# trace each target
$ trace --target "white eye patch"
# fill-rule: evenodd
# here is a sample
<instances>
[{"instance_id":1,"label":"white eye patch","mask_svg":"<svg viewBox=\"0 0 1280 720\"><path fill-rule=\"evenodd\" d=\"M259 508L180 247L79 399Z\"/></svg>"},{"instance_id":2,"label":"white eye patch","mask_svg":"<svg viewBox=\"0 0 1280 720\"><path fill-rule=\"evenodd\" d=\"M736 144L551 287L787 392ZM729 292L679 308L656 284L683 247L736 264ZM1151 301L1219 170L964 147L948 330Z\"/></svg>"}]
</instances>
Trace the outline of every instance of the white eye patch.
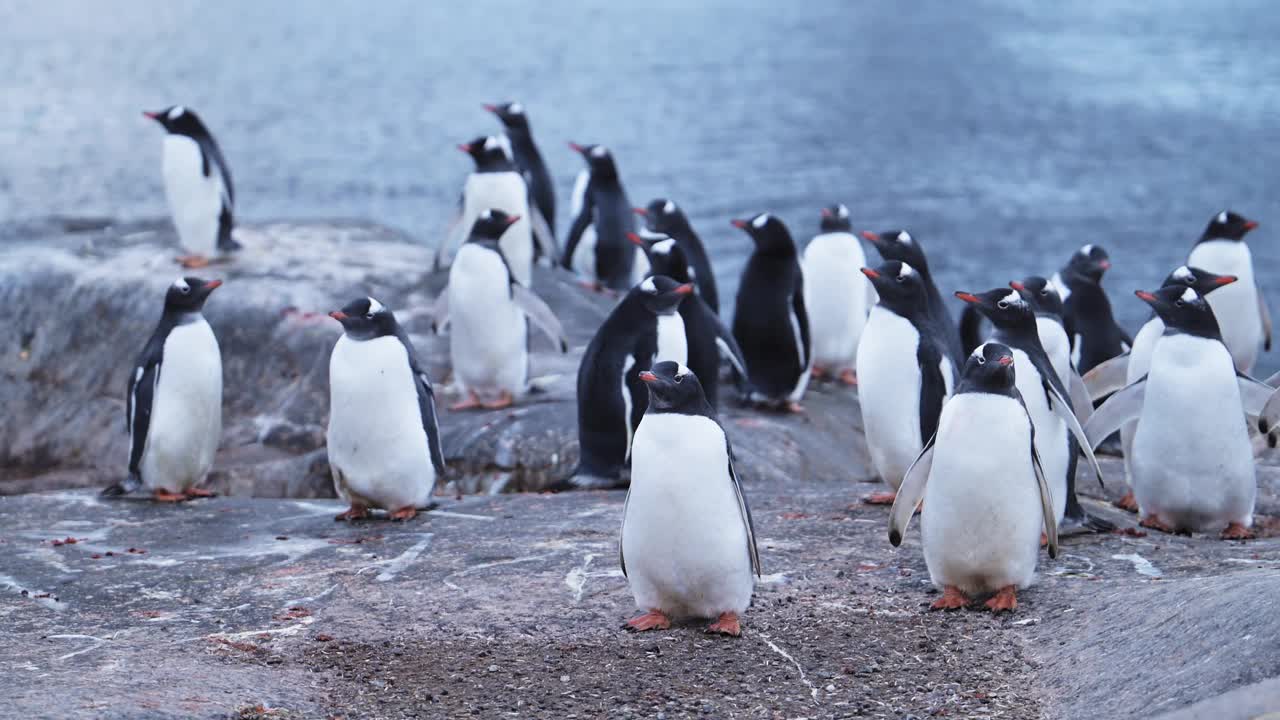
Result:
<instances>
[{"instance_id":1,"label":"white eye patch","mask_svg":"<svg viewBox=\"0 0 1280 720\"><path fill-rule=\"evenodd\" d=\"M842 204L837 205L836 213L836 217L842 219L848 219L849 213L847 207Z\"/></svg>"},{"instance_id":2,"label":"white eye patch","mask_svg":"<svg viewBox=\"0 0 1280 720\"><path fill-rule=\"evenodd\" d=\"M912 276L915 272L913 268L909 265L905 263L902 263L901 268L899 272L897 277L901 279Z\"/></svg>"},{"instance_id":3,"label":"white eye patch","mask_svg":"<svg viewBox=\"0 0 1280 720\"><path fill-rule=\"evenodd\" d=\"M503 147L500 139L494 136L490 136L486 138L483 146L485 150L491 150Z\"/></svg>"},{"instance_id":4,"label":"white eye patch","mask_svg":"<svg viewBox=\"0 0 1280 720\"><path fill-rule=\"evenodd\" d=\"M671 213L675 212L676 206L673 201L667 200L663 207L663 212L667 213Z\"/></svg>"},{"instance_id":5,"label":"white eye patch","mask_svg":"<svg viewBox=\"0 0 1280 720\"><path fill-rule=\"evenodd\" d=\"M517 102L512 102L508 107L507 111L512 114L519 115L524 113L524 109L522 104Z\"/></svg>"},{"instance_id":6,"label":"white eye patch","mask_svg":"<svg viewBox=\"0 0 1280 720\"><path fill-rule=\"evenodd\" d=\"M1092 253L1094 246L1091 244L1086 244L1080 248L1079 253L1084 256L1088 256Z\"/></svg>"},{"instance_id":7,"label":"white eye patch","mask_svg":"<svg viewBox=\"0 0 1280 720\"><path fill-rule=\"evenodd\" d=\"M1226 211L1222 211L1217 217L1216 220L1219 224L1226 224L1228 221L1228 215Z\"/></svg>"},{"instance_id":8,"label":"white eye patch","mask_svg":"<svg viewBox=\"0 0 1280 720\"><path fill-rule=\"evenodd\" d=\"M1188 283L1194 280L1194 275L1188 266L1181 266L1174 271L1172 275L1176 280Z\"/></svg>"},{"instance_id":9,"label":"white eye patch","mask_svg":"<svg viewBox=\"0 0 1280 720\"><path fill-rule=\"evenodd\" d=\"M688 375L691 373L690 369L682 364L677 363L676 377L683 377Z\"/></svg>"},{"instance_id":10,"label":"white eye patch","mask_svg":"<svg viewBox=\"0 0 1280 720\"><path fill-rule=\"evenodd\" d=\"M491 220L493 217L491 210L486 209L481 213L479 217L483 220Z\"/></svg>"},{"instance_id":11,"label":"white eye patch","mask_svg":"<svg viewBox=\"0 0 1280 720\"><path fill-rule=\"evenodd\" d=\"M976 348L971 354L971 357L975 358L979 364L985 364L986 361L984 353L986 346L990 343L983 343Z\"/></svg>"},{"instance_id":12,"label":"white eye patch","mask_svg":"<svg viewBox=\"0 0 1280 720\"><path fill-rule=\"evenodd\" d=\"M897 238L900 242L908 244L912 243L912 237L907 231L903 231L898 234Z\"/></svg>"},{"instance_id":13,"label":"white eye patch","mask_svg":"<svg viewBox=\"0 0 1280 720\"><path fill-rule=\"evenodd\" d=\"M1193 288L1188 287L1181 296L1181 300L1187 303L1194 302L1199 296Z\"/></svg>"},{"instance_id":14,"label":"white eye patch","mask_svg":"<svg viewBox=\"0 0 1280 720\"><path fill-rule=\"evenodd\" d=\"M590 155L595 158L604 158L608 152L606 148L602 146L597 145L590 151Z\"/></svg>"},{"instance_id":15,"label":"white eye patch","mask_svg":"<svg viewBox=\"0 0 1280 720\"><path fill-rule=\"evenodd\" d=\"M1012 291L1000 301L1010 305L1020 305L1024 303L1019 293Z\"/></svg>"},{"instance_id":16,"label":"white eye patch","mask_svg":"<svg viewBox=\"0 0 1280 720\"><path fill-rule=\"evenodd\" d=\"M676 241L672 239L668 238L657 242L650 248L651 252L660 255L667 255L671 253Z\"/></svg>"},{"instance_id":17,"label":"white eye patch","mask_svg":"<svg viewBox=\"0 0 1280 720\"><path fill-rule=\"evenodd\" d=\"M184 278L179 277L173 284L173 287L177 289L182 291L186 291L190 289L190 287Z\"/></svg>"},{"instance_id":18,"label":"white eye patch","mask_svg":"<svg viewBox=\"0 0 1280 720\"><path fill-rule=\"evenodd\" d=\"M169 111L168 115L168 119L175 120L181 116L186 112L184 106L175 106Z\"/></svg>"},{"instance_id":19,"label":"white eye patch","mask_svg":"<svg viewBox=\"0 0 1280 720\"><path fill-rule=\"evenodd\" d=\"M657 290L653 277L648 277L640 285L641 289L645 292L652 294L656 294Z\"/></svg>"},{"instance_id":20,"label":"white eye patch","mask_svg":"<svg viewBox=\"0 0 1280 720\"><path fill-rule=\"evenodd\" d=\"M751 224L756 229L762 229L767 223L770 217L768 213L762 213L753 220Z\"/></svg>"},{"instance_id":21,"label":"white eye patch","mask_svg":"<svg viewBox=\"0 0 1280 720\"><path fill-rule=\"evenodd\" d=\"M379 313L385 309L383 305L375 299L371 297L368 298L369 306L368 313L373 314Z\"/></svg>"}]
</instances>

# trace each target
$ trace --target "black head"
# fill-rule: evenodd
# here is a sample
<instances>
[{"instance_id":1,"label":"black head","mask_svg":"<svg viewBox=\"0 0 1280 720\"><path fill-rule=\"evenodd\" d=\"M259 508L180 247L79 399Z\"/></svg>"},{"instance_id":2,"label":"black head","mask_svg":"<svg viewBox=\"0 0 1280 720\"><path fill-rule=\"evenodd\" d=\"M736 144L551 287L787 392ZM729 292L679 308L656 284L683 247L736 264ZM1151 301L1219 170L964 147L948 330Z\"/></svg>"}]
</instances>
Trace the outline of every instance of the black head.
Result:
<instances>
[{"instance_id":1,"label":"black head","mask_svg":"<svg viewBox=\"0 0 1280 720\"><path fill-rule=\"evenodd\" d=\"M673 238L666 234L649 231L642 233L628 233L628 238L645 252L650 262L652 274L666 276L682 283L691 281L687 258L683 251Z\"/></svg>"},{"instance_id":2,"label":"black head","mask_svg":"<svg viewBox=\"0 0 1280 720\"><path fill-rule=\"evenodd\" d=\"M329 313L330 316L341 323L347 336L354 340L365 340L397 334L398 326L393 313L374 298L367 297L354 300L340 310Z\"/></svg>"},{"instance_id":3,"label":"black head","mask_svg":"<svg viewBox=\"0 0 1280 720\"><path fill-rule=\"evenodd\" d=\"M1083 246L1072 255L1067 264L1063 269L1063 276L1086 280L1093 284L1100 284L1104 274L1111 266L1107 251L1099 245L1089 244Z\"/></svg>"},{"instance_id":4,"label":"black head","mask_svg":"<svg viewBox=\"0 0 1280 720\"><path fill-rule=\"evenodd\" d=\"M923 273L929 273L928 264L923 249L915 238L907 230L892 230L880 233L866 231L862 232L862 236L873 245L884 260L896 260L908 263L917 270Z\"/></svg>"},{"instance_id":5,"label":"black head","mask_svg":"<svg viewBox=\"0 0 1280 720\"><path fill-rule=\"evenodd\" d=\"M195 112L180 105L176 105L157 112L143 112L144 116L158 123L169 133L184 135L192 137L207 137L209 134L206 127Z\"/></svg>"},{"instance_id":6,"label":"black head","mask_svg":"<svg viewBox=\"0 0 1280 720\"><path fill-rule=\"evenodd\" d=\"M569 147L583 157L594 177L616 177L617 171L613 156L608 148L603 145L595 144L581 145L570 141Z\"/></svg>"},{"instance_id":7,"label":"black head","mask_svg":"<svg viewBox=\"0 0 1280 720\"><path fill-rule=\"evenodd\" d=\"M1036 330L1035 315L1030 304L1022 298L1020 292L1003 287L978 294L957 291L955 296L973 305L997 327L1003 330L1029 330L1034 334Z\"/></svg>"},{"instance_id":8,"label":"black head","mask_svg":"<svg viewBox=\"0 0 1280 720\"><path fill-rule=\"evenodd\" d=\"M458 145L459 150L469 155L474 160L477 171L498 171L509 170L514 167L509 156L505 138L497 136L481 136L467 143Z\"/></svg>"},{"instance_id":9,"label":"black head","mask_svg":"<svg viewBox=\"0 0 1280 720\"><path fill-rule=\"evenodd\" d=\"M1162 319L1166 326L1166 334L1182 333L1211 338L1221 338L1220 330L1213 311L1204 297L1193 288L1182 285L1171 285L1159 289L1153 292L1135 291L1135 295L1150 305Z\"/></svg>"},{"instance_id":10,"label":"black head","mask_svg":"<svg viewBox=\"0 0 1280 720\"><path fill-rule=\"evenodd\" d=\"M657 275L645 279L639 283L631 290L631 294L637 296L644 307L655 315L669 315L675 313L681 301L693 291L692 283L680 283L667 276Z\"/></svg>"},{"instance_id":11,"label":"black head","mask_svg":"<svg viewBox=\"0 0 1280 720\"><path fill-rule=\"evenodd\" d=\"M1211 218L1200 239L1201 243L1208 240L1230 240L1241 241L1252 230L1258 227L1258 223L1228 210L1224 210Z\"/></svg>"},{"instance_id":12,"label":"black head","mask_svg":"<svg viewBox=\"0 0 1280 720\"><path fill-rule=\"evenodd\" d=\"M213 290L223 285L221 280L206 281L196 277L180 277L169 287L165 296L164 313L177 315L201 312L205 302Z\"/></svg>"},{"instance_id":13,"label":"black head","mask_svg":"<svg viewBox=\"0 0 1280 720\"><path fill-rule=\"evenodd\" d=\"M469 241L498 240L509 227L521 219L520 215L509 215L500 209L487 209L480 213L471 229Z\"/></svg>"},{"instance_id":14,"label":"black head","mask_svg":"<svg viewBox=\"0 0 1280 720\"><path fill-rule=\"evenodd\" d=\"M1061 297L1057 290L1046 278L1039 276L1029 276L1019 281L1010 281L1009 286L1018 292L1023 299L1031 306L1033 312L1053 314L1061 317L1063 313L1063 305Z\"/></svg>"},{"instance_id":15,"label":"black head","mask_svg":"<svg viewBox=\"0 0 1280 720\"><path fill-rule=\"evenodd\" d=\"M710 415L710 407L698 378L690 369L672 361L664 361L656 364L649 370L640 372L639 377L647 386L649 394L648 412L698 415Z\"/></svg>"},{"instance_id":16,"label":"black head","mask_svg":"<svg viewBox=\"0 0 1280 720\"><path fill-rule=\"evenodd\" d=\"M528 117L522 103L516 102L506 102L499 104L484 104L483 108L487 111L494 114L502 123L507 130L529 131Z\"/></svg>"},{"instance_id":17,"label":"black head","mask_svg":"<svg viewBox=\"0 0 1280 720\"><path fill-rule=\"evenodd\" d=\"M749 220L737 219L730 221L733 226L743 230L752 238L758 251L767 254L796 254L796 247L787 227L779 218L767 212L763 212L754 216Z\"/></svg>"},{"instance_id":18,"label":"black head","mask_svg":"<svg viewBox=\"0 0 1280 720\"><path fill-rule=\"evenodd\" d=\"M996 342L986 342L976 348L966 361L962 370L960 390L970 392L976 391L1012 395L1015 384L1015 359L1011 349L1006 345Z\"/></svg>"},{"instance_id":19,"label":"black head","mask_svg":"<svg viewBox=\"0 0 1280 720\"><path fill-rule=\"evenodd\" d=\"M683 211L674 201L664 198L657 198L649 203L647 207L632 209L636 214L644 218L647 228L653 231L663 233L671 233L676 232L688 226L688 221Z\"/></svg>"},{"instance_id":20,"label":"black head","mask_svg":"<svg viewBox=\"0 0 1280 720\"><path fill-rule=\"evenodd\" d=\"M846 206L842 204L836 204L822 209L821 213L820 230L824 232L851 232L851 226L849 212Z\"/></svg>"},{"instance_id":21,"label":"black head","mask_svg":"<svg viewBox=\"0 0 1280 720\"><path fill-rule=\"evenodd\" d=\"M1218 275L1204 270L1183 265L1176 269L1167 276L1162 287L1176 286L1181 287L1192 287L1198 294L1205 295L1219 288L1236 282L1238 278L1232 275Z\"/></svg>"},{"instance_id":22,"label":"black head","mask_svg":"<svg viewBox=\"0 0 1280 720\"><path fill-rule=\"evenodd\" d=\"M910 318L915 314L922 314L927 310L928 296L920 273L908 264L898 261L887 261L875 269L862 268L861 272L869 279L879 295L879 302L887 308L904 317Z\"/></svg>"}]
</instances>

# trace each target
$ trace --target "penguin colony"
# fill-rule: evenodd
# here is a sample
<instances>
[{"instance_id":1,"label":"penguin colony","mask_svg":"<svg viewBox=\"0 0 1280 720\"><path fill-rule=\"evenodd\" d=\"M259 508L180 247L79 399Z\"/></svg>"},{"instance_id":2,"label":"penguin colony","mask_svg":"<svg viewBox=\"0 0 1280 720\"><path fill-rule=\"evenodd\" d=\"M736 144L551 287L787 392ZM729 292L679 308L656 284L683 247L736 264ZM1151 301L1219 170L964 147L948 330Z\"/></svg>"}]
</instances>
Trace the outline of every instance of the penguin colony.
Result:
<instances>
[{"instance_id":1,"label":"penguin colony","mask_svg":"<svg viewBox=\"0 0 1280 720\"><path fill-rule=\"evenodd\" d=\"M1103 479L1092 450L1119 430L1129 493L1117 505L1140 515L1141 525L1170 533L1215 532L1228 539L1249 539L1255 495L1254 428L1274 448L1280 420L1280 375L1261 382L1250 377L1260 347L1270 349L1271 324L1244 238L1258 223L1226 210L1213 215L1186 259L1158 288L1135 293L1154 313L1133 338L1117 325L1101 281L1111 261L1101 245L1084 245L1063 264L984 292L954 292L965 305L958 324L932 275L921 239L904 229L860 233L884 262L869 264L846 205L821 208L817 233L801 252L783 219L766 211L732 222L755 246L742 272L732 326L726 327L709 255L682 207L668 197L633 207L611 151L603 145L569 143L585 164L572 191L563 248L556 242L556 193L521 102L483 106L501 121L505 134L479 137L459 147L475 164L459 197L458 216L436 253L449 281L432 308L435 331L449 334L459 409L508 407L528 395L531 326L567 353L566 333L532 286L534 263L564 267L594 291L617 296L617 303L584 351L577 378L580 463L568 487L626 489L618 557L641 614L626 622L635 631L668 628L675 619L706 618L708 632L738 635L761 565L740 467L717 413L722 366L741 404L797 414L810 381L832 380L857 390L872 464L888 491L867 497L868 504L889 504L889 541L897 547L919 511L924 559L940 596L933 609L960 609L982 600L993 613L1017 608L1017 591L1032 584L1041 546L1056 557L1060 535L1110 530L1112 525L1083 511L1075 492L1079 465ZM445 469L434 385L390 307L364 296L329 314L343 329L330 357L329 461L336 492L350 507L336 519L357 520L381 509L393 520L407 520L426 507ZM167 289L159 323L128 378L126 427L130 440L126 477L103 493L116 496L145 488L159 502L201 497L221 433L222 371L218 343L201 310L222 282L183 276ZM234 197L230 169L210 131L191 109L177 106L145 115L164 128L162 171L166 195L187 268L227 262L240 245L232 238Z\"/></svg>"}]
</instances>

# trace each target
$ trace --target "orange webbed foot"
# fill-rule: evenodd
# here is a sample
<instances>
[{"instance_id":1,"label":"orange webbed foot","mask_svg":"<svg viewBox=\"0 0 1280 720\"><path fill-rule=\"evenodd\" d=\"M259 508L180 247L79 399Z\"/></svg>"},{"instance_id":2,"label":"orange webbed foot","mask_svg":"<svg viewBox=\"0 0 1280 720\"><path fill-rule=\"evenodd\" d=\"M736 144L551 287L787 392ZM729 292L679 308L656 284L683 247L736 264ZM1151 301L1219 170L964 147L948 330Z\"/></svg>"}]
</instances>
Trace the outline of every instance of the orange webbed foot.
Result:
<instances>
[{"instance_id":1,"label":"orange webbed foot","mask_svg":"<svg viewBox=\"0 0 1280 720\"><path fill-rule=\"evenodd\" d=\"M1153 529L1166 533L1172 534L1175 532L1174 529L1162 521L1155 515L1150 515L1140 520L1139 525L1146 528Z\"/></svg>"},{"instance_id":2,"label":"orange webbed foot","mask_svg":"<svg viewBox=\"0 0 1280 720\"><path fill-rule=\"evenodd\" d=\"M353 521L367 518L369 514L368 508L362 505L353 503L349 509L335 516L335 521Z\"/></svg>"},{"instance_id":3,"label":"orange webbed foot","mask_svg":"<svg viewBox=\"0 0 1280 720\"><path fill-rule=\"evenodd\" d=\"M1013 612L1017 607L1016 589L1013 585L1009 585L1002 588L992 597L986 601L985 605L992 613L1009 612Z\"/></svg>"},{"instance_id":4,"label":"orange webbed foot","mask_svg":"<svg viewBox=\"0 0 1280 720\"><path fill-rule=\"evenodd\" d=\"M450 405L450 410L455 411L474 409L484 407L475 392L471 390L466 399Z\"/></svg>"},{"instance_id":5,"label":"orange webbed foot","mask_svg":"<svg viewBox=\"0 0 1280 720\"><path fill-rule=\"evenodd\" d=\"M191 487L184 492L188 499L195 498L201 498L216 497L216 493L209 490L197 487Z\"/></svg>"},{"instance_id":6,"label":"orange webbed foot","mask_svg":"<svg viewBox=\"0 0 1280 720\"><path fill-rule=\"evenodd\" d=\"M896 498L896 492L877 492L866 496L862 499L864 504L873 505L892 505Z\"/></svg>"},{"instance_id":7,"label":"orange webbed foot","mask_svg":"<svg viewBox=\"0 0 1280 720\"><path fill-rule=\"evenodd\" d=\"M804 407L799 402L791 401L785 405L785 411L792 414L804 414L806 411Z\"/></svg>"},{"instance_id":8,"label":"orange webbed foot","mask_svg":"<svg viewBox=\"0 0 1280 720\"><path fill-rule=\"evenodd\" d=\"M858 386L858 380L854 370L846 368L840 372L839 377L840 382L847 386L854 387Z\"/></svg>"},{"instance_id":9,"label":"orange webbed foot","mask_svg":"<svg viewBox=\"0 0 1280 720\"><path fill-rule=\"evenodd\" d=\"M1246 540L1255 538L1255 533L1249 528L1238 522L1231 522L1221 534L1220 537L1225 540Z\"/></svg>"},{"instance_id":10,"label":"orange webbed foot","mask_svg":"<svg viewBox=\"0 0 1280 720\"><path fill-rule=\"evenodd\" d=\"M811 369L811 379L817 381L821 381L825 379L827 375L827 369L823 366L821 366L814 364Z\"/></svg>"},{"instance_id":11,"label":"orange webbed foot","mask_svg":"<svg viewBox=\"0 0 1280 720\"><path fill-rule=\"evenodd\" d=\"M944 592L942 597L932 603L931 610L957 610L968 606L971 601L958 587L948 585L944 587Z\"/></svg>"},{"instance_id":12,"label":"orange webbed foot","mask_svg":"<svg viewBox=\"0 0 1280 720\"><path fill-rule=\"evenodd\" d=\"M626 626L630 629L637 632L642 632L652 630L662 630L669 629L671 624L669 619L662 611L652 608L649 612L630 619L626 622Z\"/></svg>"},{"instance_id":13,"label":"orange webbed foot","mask_svg":"<svg viewBox=\"0 0 1280 720\"><path fill-rule=\"evenodd\" d=\"M153 500L157 502L174 503L184 502L190 498L184 493L172 493L164 489L158 489L153 492Z\"/></svg>"},{"instance_id":14,"label":"orange webbed foot","mask_svg":"<svg viewBox=\"0 0 1280 720\"><path fill-rule=\"evenodd\" d=\"M487 409L502 409L512 406L514 402L514 398L511 392L503 390L496 401L483 403L482 406Z\"/></svg>"},{"instance_id":15,"label":"orange webbed foot","mask_svg":"<svg viewBox=\"0 0 1280 720\"><path fill-rule=\"evenodd\" d=\"M204 256L198 255L186 255L175 258L175 261L185 268L191 269L207 267L210 263L210 259Z\"/></svg>"},{"instance_id":16,"label":"orange webbed foot","mask_svg":"<svg viewBox=\"0 0 1280 720\"><path fill-rule=\"evenodd\" d=\"M393 521L406 521L416 517L418 510L412 506L408 506L389 513L389 519Z\"/></svg>"},{"instance_id":17,"label":"orange webbed foot","mask_svg":"<svg viewBox=\"0 0 1280 720\"><path fill-rule=\"evenodd\" d=\"M1120 499L1114 503L1114 506L1128 512L1137 513L1139 510L1138 504L1133 492L1130 491Z\"/></svg>"},{"instance_id":18,"label":"orange webbed foot","mask_svg":"<svg viewBox=\"0 0 1280 720\"><path fill-rule=\"evenodd\" d=\"M737 637L741 634L740 622L736 613L732 612L725 612L720 614L717 620L706 628L705 632L709 634L720 634Z\"/></svg>"}]
</instances>

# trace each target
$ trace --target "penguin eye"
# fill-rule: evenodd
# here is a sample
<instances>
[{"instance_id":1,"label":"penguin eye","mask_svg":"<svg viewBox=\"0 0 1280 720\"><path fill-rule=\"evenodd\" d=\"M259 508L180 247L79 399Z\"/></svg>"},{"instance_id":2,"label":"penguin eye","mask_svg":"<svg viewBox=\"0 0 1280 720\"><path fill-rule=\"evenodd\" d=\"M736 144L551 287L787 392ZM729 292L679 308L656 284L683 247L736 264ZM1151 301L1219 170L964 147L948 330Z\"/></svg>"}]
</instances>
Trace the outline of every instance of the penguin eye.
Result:
<instances>
[{"instance_id":1,"label":"penguin eye","mask_svg":"<svg viewBox=\"0 0 1280 720\"><path fill-rule=\"evenodd\" d=\"M1009 302L1002 300L997 302L997 307L1000 309L1007 309L1009 306Z\"/></svg>"},{"instance_id":2,"label":"penguin eye","mask_svg":"<svg viewBox=\"0 0 1280 720\"><path fill-rule=\"evenodd\" d=\"M1049 290L1050 289L1046 288L1042 290L1040 294L1043 296L1047 296L1049 294Z\"/></svg>"},{"instance_id":3,"label":"penguin eye","mask_svg":"<svg viewBox=\"0 0 1280 720\"><path fill-rule=\"evenodd\" d=\"M1180 299L1179 299L1175 301L1175 306L1178 307L1182 307L1184 306L1184 302Z\"/></svg>"},{"instance_id":4,"label":"penguin eye","mask_svg":"<svg viewBox=\"0 0 1280 720\"><path fill-rule=\"evenodd\" d=\"M183 285L180 289L181 293L185 295L190 294L191 290L189 286L188 286Z\"/></svg>"},{"instance_id":5,"label":"penguin eye","mask_svg":"<svg viewBox=\"0 0 1280 720\"><path fill-rule=\"evenodd\" d=\"M986 361L985 357L981 355L977 355L976 358L978 364L981 365L985 365Z\"/></svg>"},{"instance_id":6,"label":"penguin eye","mask_svg":"<svg viewBox=\"0 0 1280 720\"><path fill-rule=\"evenodd\" d=\"M683 382L684 376L682 375L677 375L673 377L676 384L680 384Z\"/></svg>"},{"instance_id":7,"label":"penguin eye","mask_svg":"<svg viewBox=\"0 0 1280 720\"><path fill-rule=\"evenodd\" d=\"M365 315L366 320L373 320L375 317L375 313L371 312L370 312Z\"/></svg>"}]
</instances>

